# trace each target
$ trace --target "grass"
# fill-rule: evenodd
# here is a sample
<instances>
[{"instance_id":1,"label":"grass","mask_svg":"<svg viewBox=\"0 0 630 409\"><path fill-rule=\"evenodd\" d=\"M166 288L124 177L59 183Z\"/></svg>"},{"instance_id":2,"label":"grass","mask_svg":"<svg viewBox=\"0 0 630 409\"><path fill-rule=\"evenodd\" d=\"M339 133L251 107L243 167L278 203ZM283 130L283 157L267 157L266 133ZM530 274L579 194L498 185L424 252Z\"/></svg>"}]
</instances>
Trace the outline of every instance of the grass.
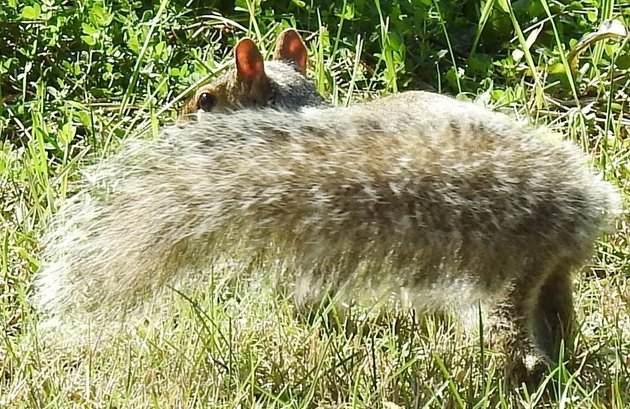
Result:
<instances>
[{"instance_id":1,"label":"grass","mask_svg":"<svg viewBox=\"0 0 630 409\"><path fill-rule=\"evenodd\" d=\"M310 39L310 75L331 103L344 104L398 89L426 88L484 100L501 109L549 126L584 147L605 177L619 187L627 201L630 194L630 119L628 114L630 86L628 38L595 43L581 56L579 70L571 77L566 56L581 34L562 22L568 18L585 32L594 31L602 19L612 17L628 24L630 15L615 1L588 2L579 10L543 0L524 12L520 1L510 4L497 0L477 11L458 9L468 20L475 51L462 50L460 26L449 1L422 2L412 11L403 4L378 2L368 10L346 1L339 10L326 5L306 16L307 7L243 0L228 18L192 10L188 4L163 1L138 13L124 0L115 8L93 0L68 9L59 2L0 5L3 35L13 47L2 49L0 111L0 302L0 408L341 407L511 408L516 407L625 408L630 400L630 227L627 215L619 221L617 233L602 239L590 264L574 274L578 334L574 354L541 385L533 387L508 383L501 368L502 354L485 347L481 335L467 335L452 319L419 315L392 306L352 307L343 310L331 304L307 316L260 279L224 280L234 268L216 267L203 287L174 290L133 330L111 329L116 335L106 342L97 340L79 347L50 347L37 329L37 315L27 301L39 262L40 234L62 198L72 194L82 166L108 154L140 128L158 132L159 124L171 121L184 92L230 63L228 42L245 34L237 27L247 28L267 53L283 26L296 23ZM251 267L261 271L278 268L270 259ZM492 37L503 33L500 51L492 51ZM399 17L423 12L424 20ZM533 46L528 37L542 27Z\"/></svg>"}]
</instances>

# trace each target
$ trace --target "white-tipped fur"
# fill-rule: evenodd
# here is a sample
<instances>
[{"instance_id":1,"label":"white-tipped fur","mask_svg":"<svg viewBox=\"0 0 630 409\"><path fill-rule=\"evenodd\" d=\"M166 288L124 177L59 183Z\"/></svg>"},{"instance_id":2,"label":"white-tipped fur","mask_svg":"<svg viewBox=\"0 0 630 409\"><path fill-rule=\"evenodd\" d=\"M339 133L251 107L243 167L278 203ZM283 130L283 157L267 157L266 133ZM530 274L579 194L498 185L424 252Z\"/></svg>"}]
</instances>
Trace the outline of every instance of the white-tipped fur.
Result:
<instances>
[{"instance_id":1,"label":"white-tipped fur","mask_svg":"<svg viewBox=\"0 0 630 409\"><path fill-rule=\"evenodd\" d=\"M38 303L51 320L59 320L81 311L96 319L113 316L170 283L191 278L192 274L219 257L234 257L242 260L261 253L280 258L296 278L296 292L307 298L320 291L346 287L384 292L404 290L415 307L434 307L449 301L474 300L494 296L510 319L516 352L528 366L532 350L552 354L544 338L536 346L533 316L539 313L566 319L570 305L569 270L580 265L591 252L595 238L608 229L620 206L617 191L588 168L585 157L572 143L546 141L507 118L480 107L435 94L412 92L346 108L311 109L300 113L258 110L204 116L197 122L166 128L159 139L129 141L121 152L90 168L81 192L62 206L46 240L44 265L37 279ZM546 290L569 299L556 304L544 300Z\"/></svg>"}]
</instances>

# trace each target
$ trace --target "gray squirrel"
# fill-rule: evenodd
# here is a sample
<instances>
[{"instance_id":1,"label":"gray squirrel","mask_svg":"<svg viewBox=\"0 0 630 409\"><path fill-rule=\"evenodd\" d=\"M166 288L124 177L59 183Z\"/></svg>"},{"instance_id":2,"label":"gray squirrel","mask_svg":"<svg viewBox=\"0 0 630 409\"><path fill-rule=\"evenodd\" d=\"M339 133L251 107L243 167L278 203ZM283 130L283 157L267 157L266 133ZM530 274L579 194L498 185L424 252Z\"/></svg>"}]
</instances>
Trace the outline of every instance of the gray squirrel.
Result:
<instances>
[{"instance_id":1,"label":"gray squirrel","mask_svg":"<svg viewBox=\"0 0 630 409\"><path fill-rule=\"evenodd\" d=\"M404 293L413 307L422 310L481 303L492 312L509 358L528 376L538 376L557 356L558 345L570 335L573 310L570 272L584 263L592 252L595 239L610 228L621 207L618 192L588 166L586 156L572 143L555 138L544 129L528 128L501 114L453 98L426 92L408 92L346 107L322 107L303 110L292 101L287 104L294 109L261 106L201 114L193 121L166 127L158 139L129 139L120 152L88 168L80 193L64 202L51 225L44 246L43 266L36 279L36 299L49 326L65 322L74 314L83 313L96 323L121 314L171 284L200 280L199 273L221 257L246 261L261 253L283 260L297 298L316 298L328 291L346 293L355 298L364 293L383 297Z\"/></svg>"}]
</instances>

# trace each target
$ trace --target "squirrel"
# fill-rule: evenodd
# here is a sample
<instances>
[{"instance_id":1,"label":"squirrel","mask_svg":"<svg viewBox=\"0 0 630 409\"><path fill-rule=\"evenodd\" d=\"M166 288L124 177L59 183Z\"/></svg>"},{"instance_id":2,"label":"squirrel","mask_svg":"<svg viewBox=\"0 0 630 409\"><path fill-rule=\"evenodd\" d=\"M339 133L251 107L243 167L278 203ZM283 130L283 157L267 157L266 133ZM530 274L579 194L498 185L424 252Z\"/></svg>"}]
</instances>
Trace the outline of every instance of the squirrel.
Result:
<instances>
[{"instance_id":1,"label":"squirrel","mask_svg":"<svg viewBox=\"0 0 630 409\"><path fill-rule=\"evenodd\" d=\"M481 303L493 313L509 359L528 376L537 376L554 362L560 344L569 340L573 311L570 272L587 261L597 237L610 230L621 209L619 193L588 166L586 156L571 142L551 138L546 130L526 127L505 116L468 102L428 92L412 91L346 107L298 108L317 101L311 92L307 98L277 92L273 98L225 100L217 98L211 108L262 105L256 108L198 114L197 120L164 127L160 138L127 140L120 152L88 168L80 192L62 204L45 238L42 267L35 280L35 301L45 316L44 327L70 323L73 316L88 317L91 322L105 322L142 304L146 298L180 282L200 283L203 270L222 258L247 261L260 254L283 260L287 273L278 279L292 282L296 299L316 298L329 291L350 296L406 294L413 307L422 310ZM237 72L247 65L236 48ZM200 91L193 105L205 110ZM254 54L250 42L245 43L246 56ZM227 76L221 84L234 83Z\"/></svg>"},{"instance_id":2,"label":"squirrel","mask_svg":"<svg viewBox=\"0 0 630 409\"><path fill-rule=\"evenodd\" d=\"M293 27L285 30L278 36L272 61L264 61L260 52L252 40L248 38L241 39L234 49L234 58L235 68L227 71L210 83L199 87L193 96L187 100L180 112L180 118L185 120L194 118L194 112L227 112L239 109L270 107L287 110L296 110L304 107L325 105L312 82L306 78L308 51L299 33Z\"/></svg>"}]
</instances>

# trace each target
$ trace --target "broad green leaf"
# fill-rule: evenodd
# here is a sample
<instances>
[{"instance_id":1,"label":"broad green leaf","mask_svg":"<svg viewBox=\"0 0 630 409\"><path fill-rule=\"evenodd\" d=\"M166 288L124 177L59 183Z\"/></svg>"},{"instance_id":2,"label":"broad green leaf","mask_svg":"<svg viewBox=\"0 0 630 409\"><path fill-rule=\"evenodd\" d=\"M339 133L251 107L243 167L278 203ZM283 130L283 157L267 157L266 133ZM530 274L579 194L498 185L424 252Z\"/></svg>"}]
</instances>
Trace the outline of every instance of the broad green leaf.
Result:
<instances>
[{"instance_id":1,"label":"broad green leaf","mask_svg":"<svg viewBox=\"0 0 630 409\"><path fill-rule=\"evenodd\" d=\"M87 44L91 46L95 45L96 41L94 37L90 36L84 36L86 35L82 36L81 35L81 39Z\"/></svg>"},{"instance_id":2,"label":"broad green leaf","mask_svg":"<svg viewBox=\"0 0 630 409\"><path fill-rule=\"evenodd\" d=\"M38 19L41 13L41 8L39 4L35 4L34 6L27 6L23 9L21 14L24 19L30 20L34 20Z\"/></svg>"},{"instance_id":3,"label":"broad green leaf","mask_svg":"<svg viewBox=\"0 0 630 409\"><path fill-rule=\"evenodd\" d=\"M97 35L98 34L98 30L97 30L93 27L90 25L86 23L82 23L82 28L84 32L85 33L91 36Z\"/></svg>"}]
</instances>

